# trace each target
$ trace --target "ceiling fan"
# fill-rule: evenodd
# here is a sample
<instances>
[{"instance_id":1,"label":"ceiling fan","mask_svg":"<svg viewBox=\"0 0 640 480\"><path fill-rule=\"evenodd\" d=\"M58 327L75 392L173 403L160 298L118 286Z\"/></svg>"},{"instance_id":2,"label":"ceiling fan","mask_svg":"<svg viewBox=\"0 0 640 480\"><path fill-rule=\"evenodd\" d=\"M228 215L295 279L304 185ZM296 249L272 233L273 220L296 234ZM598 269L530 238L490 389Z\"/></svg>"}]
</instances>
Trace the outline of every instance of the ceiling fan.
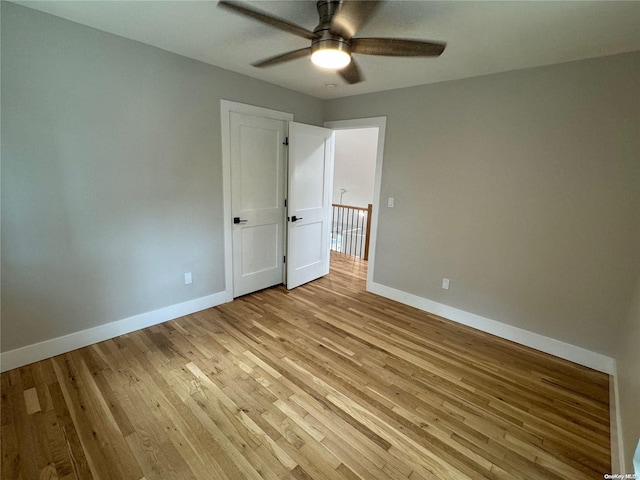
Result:
<instances>
[{"instance_id":1,"label":"ceiling fan","mask_svg":"<svg viewBox=\"0 0 640 480\"><path fill-rule=\"evenodd\" d=\"M361 1L335 0L321 0L317 2L319 25L312 31L239 2L220 0L218 5L235 13L243 15L268 25L311 41L311 46L284 53L251 64L260 68L269 67L300 58L310 56L313 63L319 67L336 70L340 76L351 85L363 81L363 75L352 57L353 53L368 55L412 57L435 57L441 55L445 48L446 43L396 38L362 38L354 37L357 31L367 23L382 2L373 0Z\"/></svg>"}]
</instances>

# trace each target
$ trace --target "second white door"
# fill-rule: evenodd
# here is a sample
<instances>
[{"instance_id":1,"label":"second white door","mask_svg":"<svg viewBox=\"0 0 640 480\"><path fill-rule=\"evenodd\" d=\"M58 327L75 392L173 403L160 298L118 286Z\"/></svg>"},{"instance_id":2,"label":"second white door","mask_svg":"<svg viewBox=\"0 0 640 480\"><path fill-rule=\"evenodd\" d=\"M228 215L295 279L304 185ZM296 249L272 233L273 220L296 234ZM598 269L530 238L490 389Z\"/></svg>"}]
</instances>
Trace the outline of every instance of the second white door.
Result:
<instances>
[{"instance_id":1,"label":"second white door","mask_svg":"<svg viewBox=\"0 0 640 480\"><path fill-rule=\"evenodd\" d=\"M329 273L331 222L331 201L334 148L334 135L332 130L293 122L289 122L289 153L288 170L289 186L288 211L287 288L291 289Z\"/></svg>"}]
</instances>

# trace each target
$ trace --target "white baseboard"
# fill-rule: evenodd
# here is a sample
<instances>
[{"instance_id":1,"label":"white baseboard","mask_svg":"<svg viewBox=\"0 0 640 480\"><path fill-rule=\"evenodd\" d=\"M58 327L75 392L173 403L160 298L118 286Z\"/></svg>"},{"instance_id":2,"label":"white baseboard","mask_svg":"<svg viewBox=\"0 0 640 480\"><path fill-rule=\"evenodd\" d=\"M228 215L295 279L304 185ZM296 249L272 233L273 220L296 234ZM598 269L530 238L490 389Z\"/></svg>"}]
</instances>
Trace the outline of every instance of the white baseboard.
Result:
<instances>
[{"instance_id":1,"label":"white baseboard","mask_svg":"<svg viewBox=\"0 0 640 480\"><path fill-rule=\"evenodd\" d=\"M570 361L615 376L616 364L613 358L573 345L516 327L493 320L402 291L375 282L371 282L366 285L368 291L453 321L514 342Z\"/></svg>"},{"instance_id":2,"label":"white baseboard","mask_svg":"<svg viewBox=\"0 0 640 480\"><path fill-rule=\"evenodd\" d=\"M5 352L0 353L0 371L3 372L80 348L154 325L228 302L226 291L214 294L137 315L113 322L30 345Z\"/></svg>"}]
</instances>

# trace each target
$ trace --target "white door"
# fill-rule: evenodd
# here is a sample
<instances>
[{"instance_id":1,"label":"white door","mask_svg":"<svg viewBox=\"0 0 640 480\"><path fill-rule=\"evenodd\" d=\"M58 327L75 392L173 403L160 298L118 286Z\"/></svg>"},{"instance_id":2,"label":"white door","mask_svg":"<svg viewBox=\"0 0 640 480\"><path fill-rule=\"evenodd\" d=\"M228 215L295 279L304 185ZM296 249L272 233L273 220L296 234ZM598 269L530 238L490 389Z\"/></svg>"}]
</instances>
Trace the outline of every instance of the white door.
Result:
<instances>
[{"instance_id":1,"label":"white door","mask_svg":"<svg viewBox=\"0 0 640 480\"><path fill-rule=\"evenodd\" d=\"M234 112L230 112L230 152L232 231L233 271L233 296L236 297L278 284L283 283L285 216L284 204L285 194L286 155L285 146L288 126L286 121Z\"/></svg>"},{"instance_id":2,"label":"white door","mask_svg":"<svg viewBox=\"0 0 640 480\"><path fill-rule=\"evenodd\" d=\"M291 289L329 273L330 238L331 230L331 202L334 144L334 135L332 130L293 122L289 122L288 217L287 280L287 288Z\"/></svg>"}]
</instances>

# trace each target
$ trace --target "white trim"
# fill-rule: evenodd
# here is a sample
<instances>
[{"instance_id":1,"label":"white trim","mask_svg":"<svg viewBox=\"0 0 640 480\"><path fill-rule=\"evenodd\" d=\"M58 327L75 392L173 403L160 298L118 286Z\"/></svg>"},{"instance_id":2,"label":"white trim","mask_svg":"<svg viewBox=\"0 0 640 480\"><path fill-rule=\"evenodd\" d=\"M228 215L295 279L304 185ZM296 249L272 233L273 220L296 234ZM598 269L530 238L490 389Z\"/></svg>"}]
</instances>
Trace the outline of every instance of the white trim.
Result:
<instances>
[{"instance_id":1,"label":"white trim","mask_svg":"<svg viewBox=\"0 0 640 480\"><path fill-rule=\"evenodd\" d=\"M138 330L202 310L226 303L225 291L214 294L133 316L124 319L37 343L5 352L0 355L0 370L3 372L58 355L80 348Z\"/></svg>"},{"instance_id":2,"label":"white trim","mask_svg":"<svg viewBox=\"0 0 640 480\"><path fill-rule=\"evenodd\" d=\"M368 282L367 287L368 291L453 321L514 342L570 361L611 375L615 374L616 366L615 359L589 350L529 331L468 312L374 282Z\"/></svg>"},{"instance_id":3,"label":"white trim","mask_svg":"<svg viewBox=\"0 0 640 480\"><path fill-rule=\"evenodd\" d=\"M267 118L282 120L288 123L294 119L293 114L235 102L222 99L220 101L221 123L222 167L223 193L224 250L225 280L225 298L227 302L232 301L234 297L233 292L233 261L232 238L231 171L230 125L230 113L233 112Z\"/></svg>"},{"instance_id":4,"label":"white trim","mask_svg":"<svg viewBox=\"0 0 640 480\"><path fill-rule=\"evenodd\" d=\"M343 130L374 127L378 127L378 139L374 185L373 206L369 244L369 251L367 275L367 291L373 283L375 264L375 257L379 207L381 204L380 200L381 180L385 137L386 131L386 115L379 117L375 117L335 121L328 121L324 123L325 127L335 130Z\"/></svg>"},{"instance_id":5,"label":"white trim","mask_svg":"<svg viewBox=\"0 0 640 480\"><path fill-rule=\"evenodd\" d=\"M617 373L610 375L610 380L609 384L610 388L609 402L610 416L611 459L612 471L609 473L616 474L622 474L626 472L625 463L622 425L620 412L619 395Z\"/></svg>"}]
</instances>

